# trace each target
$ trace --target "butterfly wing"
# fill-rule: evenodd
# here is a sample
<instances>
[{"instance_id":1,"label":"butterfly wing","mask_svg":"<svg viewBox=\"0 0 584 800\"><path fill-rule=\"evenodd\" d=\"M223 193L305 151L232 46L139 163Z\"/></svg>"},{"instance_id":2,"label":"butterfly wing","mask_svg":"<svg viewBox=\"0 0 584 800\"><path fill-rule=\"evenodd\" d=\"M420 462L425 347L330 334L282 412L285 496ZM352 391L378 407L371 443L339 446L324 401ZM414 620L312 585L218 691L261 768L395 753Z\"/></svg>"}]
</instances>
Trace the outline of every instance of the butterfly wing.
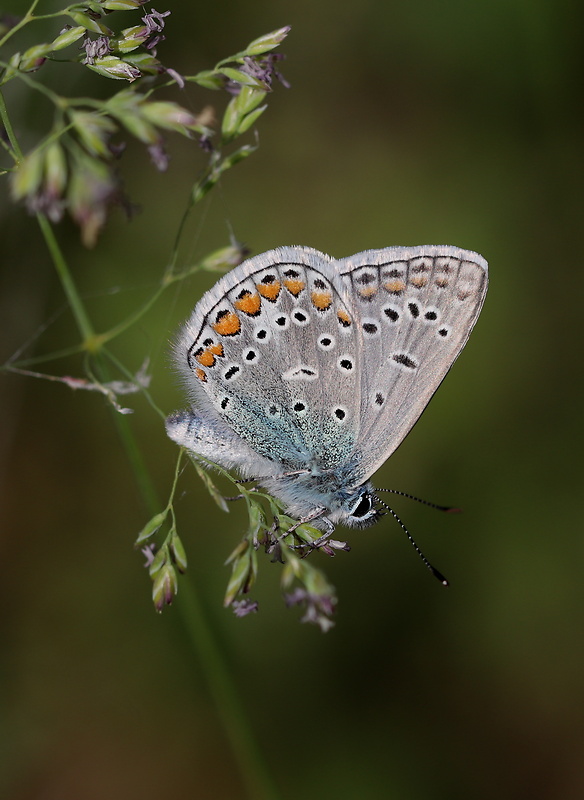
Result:
<instances>
[{"instance_id":1,"label":"butterfly wing","mask_svg":"<svg viewBox=\"0 0 584 800\"><path fill-rule=\"evenodd\" d=\"M357 444L359 461L368 479L395 450L415 423L466 343L483 304L488 284L487 262L476 253L449 246L423 246L408 248L394 247L364 252L337 262L353 304L352 312L358 321L359 349L361 354L360 427Z\"/></svg>"},{"instance_id":2,"label":"butterfly wing","mask_svg":"<svg viewBox=\"0 0 584 800\"><path fill-rule=\"evenodd\" d=\"M344 285L330 257L308 247L283 247L251 258L223 277L199 302L180 334L175 347L176 361L196 404L208 416L218 418L256 453L273 463L273 474L312 467L328 471L343 465L354 451L358 435L362 360L357 352L354 320Z\"/></svg>"}]
</instances>

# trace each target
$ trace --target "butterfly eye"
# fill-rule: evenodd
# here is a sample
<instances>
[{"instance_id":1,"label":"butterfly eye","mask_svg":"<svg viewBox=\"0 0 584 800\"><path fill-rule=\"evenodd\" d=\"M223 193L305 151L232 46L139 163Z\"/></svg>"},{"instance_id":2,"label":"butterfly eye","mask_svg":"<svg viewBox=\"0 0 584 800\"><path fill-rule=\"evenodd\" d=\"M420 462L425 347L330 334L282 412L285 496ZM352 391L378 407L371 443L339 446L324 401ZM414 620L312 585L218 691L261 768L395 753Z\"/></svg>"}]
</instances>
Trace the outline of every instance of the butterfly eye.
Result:
<instances>
[{"instance_id":1,"label":"butterfly eye","mask_svg":"<svg viewBox=\"0 0 584 800\"><path fill-rule=\"evenodd\" d=\"M372 509L373 502L371 497L368 493L364 493L359 499L357 504L351 512L351 516L352 516L358 519L361 519L368 516Z\"/></svg>"}]
</instances>

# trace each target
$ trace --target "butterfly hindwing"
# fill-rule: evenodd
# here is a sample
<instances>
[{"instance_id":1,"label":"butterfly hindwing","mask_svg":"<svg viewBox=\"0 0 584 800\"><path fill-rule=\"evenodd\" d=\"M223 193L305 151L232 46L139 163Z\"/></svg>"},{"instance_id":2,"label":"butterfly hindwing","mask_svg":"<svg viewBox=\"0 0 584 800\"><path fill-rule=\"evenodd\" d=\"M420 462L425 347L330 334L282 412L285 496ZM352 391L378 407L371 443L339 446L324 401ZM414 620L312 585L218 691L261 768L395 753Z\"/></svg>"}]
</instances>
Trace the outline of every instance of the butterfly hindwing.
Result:
<instances>
[{"instance_id":1,"label":"butterfly hindwing","mask_svg":"<svg viewBox=\"0 0 584 800\"><path fill-rule=\"evenodd\" d=\"M391 454L403 440L422 412L464 346L480 311L487 288L487 269L485 260L475 253L448 246L423 246L411 248L390 248L362 253L341 261L341 270L354 302L362 343L359 349L363 357L361 394L359 447L365 476L369 477Z\"/></svg>"}]
</instances>

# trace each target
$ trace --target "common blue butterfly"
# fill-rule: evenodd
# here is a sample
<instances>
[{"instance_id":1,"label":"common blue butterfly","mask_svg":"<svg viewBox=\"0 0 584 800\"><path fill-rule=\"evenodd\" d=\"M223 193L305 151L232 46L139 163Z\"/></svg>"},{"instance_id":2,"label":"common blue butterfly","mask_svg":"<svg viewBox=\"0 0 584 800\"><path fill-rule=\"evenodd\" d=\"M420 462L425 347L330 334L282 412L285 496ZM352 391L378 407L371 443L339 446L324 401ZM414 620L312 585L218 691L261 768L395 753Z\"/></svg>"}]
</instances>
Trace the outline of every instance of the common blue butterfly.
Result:
<instances>
[{"instance_id":1,"label":"common blue butterfly","mask_svg":"<svg viewBox=\"0 0 584 800\"><path fill-rule=\"evenodd\" d=\"M312 523L330 535L336 522L349 526L366 526L377 519L375 492L369 479L405 438L463 348L478 317L488 287L487 262L477 253L450 246L386 247L336 260L308 246L281 247L248 259L220 279L198 302L175 342L174 357L192 401L192 410L174 412L165 422L168 436L183 447L259 483L281 501L289 516Z\"/></svg>"}]
</instances>

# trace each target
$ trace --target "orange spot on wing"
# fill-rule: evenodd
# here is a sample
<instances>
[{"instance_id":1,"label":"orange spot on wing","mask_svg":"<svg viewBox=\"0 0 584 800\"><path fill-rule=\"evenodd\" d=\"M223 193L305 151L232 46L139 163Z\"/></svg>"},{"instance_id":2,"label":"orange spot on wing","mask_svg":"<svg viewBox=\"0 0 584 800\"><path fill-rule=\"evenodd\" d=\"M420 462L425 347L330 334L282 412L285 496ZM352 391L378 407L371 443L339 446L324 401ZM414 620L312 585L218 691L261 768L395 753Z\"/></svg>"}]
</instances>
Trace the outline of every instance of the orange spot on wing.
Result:
<instances>
[{"instance_id":1,"label":"orange spot on wing","mask_svg":"<svg viewBox=\"0 0 584 800\"><path fill-rule=\"evenodd\" d=\"M397 294L404 291L406 285L403 280L391 280L384 283L384 288L390 293Z\"/></svg>"},{"instance_id":2,"label":"orange spot on wing","mask_svg":"<svg viewBox=\"0 0 584 800\"><path fill-rule=\"evenodd\" d=\"M217 356L222 357L224 356L224 349L222 344L218 343L217 344L213 344L208 347L208 351L213 354Z\"/></svg>"},{"instance_id":3,"label":"orange spot on wing","mask_svg":"<svg viewBox=\"0 0 584 800\"><path fill-rule=\"evenodd\" d=\"M255 285L260 295L267 299L271 301L275 301L279 294L281 289L281 285L279 281L275 281L271 283L260 283Z\"/></svg>"},{"instance_id":4,"label":"orange spot on wing","mask_svg":"<svg viewBox=\"0 0 584 800\"><path fill-rule=\"evenodd\" d=\"M346 327L352 324L352 321L348 313L340 309L337 313L338 318L341 324Z\"/></svg>"},{"instance_id":5,"label":"orange spot on wing","mask_svg":"<svg viewBox=\"0 0 584 800\"><path fill-rule=\"evenodd\" d=\"M358 289L358 291L359 295L364 298L369 298L375 295L377 291L377 287L366 287Z\"/></svg>"},{"instance_id":6,"label":"orange spot on wing","mask_svg":"<svg viewBox=\"0 0 584 800\"><path fill-rule=\"evenodd\" d=\"M195 356L196 361L203 366L210 367L214 366L215 362L215 358L213 354L208 350L210 349L206 349L198 352Z\"/></svg>"},{"instance_id":7,"label":"orange spot on wing","mask_svg":"<svg viewBox=\"0 0 584 800\"><path fill-rule=\"evenodd\" d=\"M217 315L216 322L211 326L219 335L226 336L234 335L240 332L241 326L240 320L234 312L226 311L222 311Z\"/></svg>"},{"instance_id":8,"label":"orange spot on wing","mask_svg":"<svg viewBox=\"0 0 584 800\"><path fill-rule=\"evenodd\" d=\"M285 280L284 283L285 286L291 294L295 296L295 297L299 295L301 291L305 288L305 282L300 280L295 280L291 279L289 280Z\"/></svg>"},{"instance_id":9,"label":"orange spot on wing","mask_svg":"<svg viewBox=\"0 0 584 800\"><path fill-rule=\"evenodd\" d=\"M213 367L216 362L215 356L223 357L224 353L223 346L219 343L211 343L208 347L204 348L202 347L197 350L195 354L195 360L204 367Z\"/></svg>"},{"instance_id":10,"label":"orange spot on wing","mask_svg":"<svg viewBox=\"0 0 584 800\"><path fill-rule=\"evenodd\" d=\"M331 306L332 302L332 296L330 292L321 292L313 291L311 294L311 299L313 306L319 310L327 310Z\"/></svg>"},{"instance_id":11,"label":"orange spot on wing","mask_svg":"<svg viewBox=\"0 0 584 800\"><path fill-rule=\"evenodd\" d=\"M205 373L203 369L197 368L195 372L196 377L203 382L206 382L207 378Z\"/></svg>"},{"instance_id":12,"label":"orange spot on wing","mask_svg":"<svg viewBox=\"0 0 584 800\"><path fill-rule=\"evenodd\" d=\"M235 308L249 315L255 315L259 312L261 305L261 297L257 294L253 294L247 290L243 296L237 299L234 303Z\"/></svg>"},{"instance_id":13,"label":"orange spot on wing","mask_svg":"<svg viewBox=\"0 0 584 800\"><path fill-rule=\"evenodd\" d=\"M422 288L428 284L428 278L424 276L415 276L410 279L410 283L417 288Z\"/></svg>"}]
</instances>

